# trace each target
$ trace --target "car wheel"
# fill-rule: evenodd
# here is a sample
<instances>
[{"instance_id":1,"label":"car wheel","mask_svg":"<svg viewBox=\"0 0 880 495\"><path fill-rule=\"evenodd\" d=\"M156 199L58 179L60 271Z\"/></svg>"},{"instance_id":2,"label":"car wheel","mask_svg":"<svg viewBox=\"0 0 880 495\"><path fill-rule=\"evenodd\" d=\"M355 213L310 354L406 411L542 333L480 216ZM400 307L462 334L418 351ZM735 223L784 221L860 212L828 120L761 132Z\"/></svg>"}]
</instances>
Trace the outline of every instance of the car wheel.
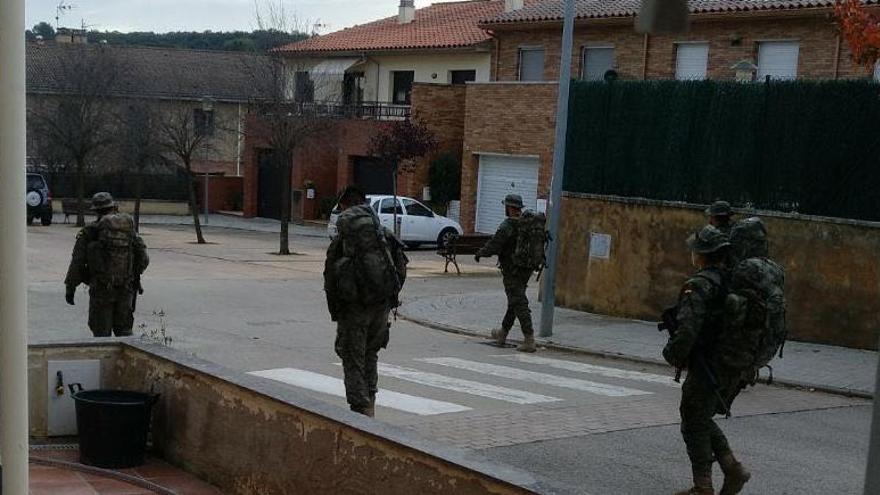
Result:
<instances>
[{"instance_id":1,"label":"car wheel","mask_svg":"<svg viewBox=\"0 0 880 495\"><path fill-rule=\"evenodd\" d=\"M41 225L46 226L51 226L53 219L52 214L53 213L49 212L48 213L44 213L41 217Z\"/></svg>"},{"instance_id":2,"label":"car wheel","mask_svg":"<svg viewBox=\"0 0 880 495\"><path fill-rule=\"evenodd\" d=\"M439 234L437 244L439 249L445 248L448 246L452 239L458 235L458 233L455 229L451 228L446 228Z\"/></svg>"}]
</instances>

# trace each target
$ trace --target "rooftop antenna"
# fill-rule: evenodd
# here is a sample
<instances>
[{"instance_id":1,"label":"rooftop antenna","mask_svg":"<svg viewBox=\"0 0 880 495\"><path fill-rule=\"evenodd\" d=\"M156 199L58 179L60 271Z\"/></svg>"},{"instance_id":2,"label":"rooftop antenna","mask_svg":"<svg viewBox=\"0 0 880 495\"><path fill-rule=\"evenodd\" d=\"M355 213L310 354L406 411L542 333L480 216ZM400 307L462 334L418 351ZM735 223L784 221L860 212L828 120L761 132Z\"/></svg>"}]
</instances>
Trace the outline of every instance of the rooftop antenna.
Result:
<instances>
[{"instance_id":1,"label":"rooftop antenna","mask_svg":"<svg viewBox=\"0 0 880 495\"><path fill-rule=\"evenodd\" d=\"M64 13L72 10L77 6L65 4L65 0L60 0L56 7L56 14L55 18L56 22L55 28L56 30L61 27L60 24L60 19Z\"/></svg>"},{"instance_id":2,"label":"rooftop antenna","mask_svg":"<svg viewBox=\"0 0 880 495\"><path fill-rule=\"evenodd\" d=\"M320 34L319 31L330 27L329 24L325 24L320 22L320 20L319 20L313 24L312 29L312 36L316 36Z\"/></svg>"}]
</instances>

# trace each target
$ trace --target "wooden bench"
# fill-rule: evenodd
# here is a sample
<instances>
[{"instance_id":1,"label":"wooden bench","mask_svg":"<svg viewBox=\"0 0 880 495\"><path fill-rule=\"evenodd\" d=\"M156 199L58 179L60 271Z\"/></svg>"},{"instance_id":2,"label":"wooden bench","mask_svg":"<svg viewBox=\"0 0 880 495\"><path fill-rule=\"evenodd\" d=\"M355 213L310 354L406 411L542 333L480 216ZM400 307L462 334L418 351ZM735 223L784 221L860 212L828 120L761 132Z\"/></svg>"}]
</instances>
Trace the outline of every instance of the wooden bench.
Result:
<instances>
[{"instance_id":1,"label":"wooden bench","mask_svg":"<svg viewBox=\"0 0 880 495\"><path fill-rule=\"evenodd\" d=\"M445 258L445 266L444 273L448 273L448 268L450 263L454 265L458 275L462 275L456 257L459 255L475 255L489 240L493 236L481 234L466 234L452 237L445 247L438 249L437 254Z\"/></svg>"},{"instance_id":2,"label":"wooden bench","mask_svg":"<svg viewBox=\"0 0 880 495\"><path fill-rule=\"evenodd\" d=\"M77 199L73 198L73 199L61 199L62 212L64 216L64 222L65 224L69 223L69 216L78 214Z\"/></svg>"}]
</instances>

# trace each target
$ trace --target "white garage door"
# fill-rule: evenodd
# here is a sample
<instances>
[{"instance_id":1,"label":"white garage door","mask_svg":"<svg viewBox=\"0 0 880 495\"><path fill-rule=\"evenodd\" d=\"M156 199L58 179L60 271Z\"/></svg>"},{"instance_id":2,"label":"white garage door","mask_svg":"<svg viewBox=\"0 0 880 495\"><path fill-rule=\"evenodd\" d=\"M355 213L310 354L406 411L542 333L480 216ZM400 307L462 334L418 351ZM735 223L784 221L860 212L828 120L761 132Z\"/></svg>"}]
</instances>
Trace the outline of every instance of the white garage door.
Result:
<instances>
[{"instance_id":1,"label":"white garage door","mask_svg":"<svg viewBox=\"0 0 880 495\"><path fill-rule=\"evenodd\" d=\"M476 221L476 231L482 233L494 233L505 217L503 203L505 196L509 194L520 194L523 198L525 207L531 209L537 209L538 176L539 160L533 157L521 157L482 155L480 159L479 170Z\"/></svg>"}]
</instances>

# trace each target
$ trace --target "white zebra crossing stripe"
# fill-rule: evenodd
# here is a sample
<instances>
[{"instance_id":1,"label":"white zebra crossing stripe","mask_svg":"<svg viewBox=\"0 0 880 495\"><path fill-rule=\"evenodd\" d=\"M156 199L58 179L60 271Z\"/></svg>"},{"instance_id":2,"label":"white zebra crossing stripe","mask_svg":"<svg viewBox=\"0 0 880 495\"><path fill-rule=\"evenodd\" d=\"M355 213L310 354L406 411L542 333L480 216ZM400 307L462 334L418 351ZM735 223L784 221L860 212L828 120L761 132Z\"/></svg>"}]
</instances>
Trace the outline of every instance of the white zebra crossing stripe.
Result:
<instances>
[{"instance_id":1,"label":"white zebra crossing stripe","mask_svg":"<svg viewBox=\"0 0 880 495\"><path fill-rule=\"evenodd\" d=\"M439 358L420 358L415 361L451 367L498 377L530 382L557 387L572 389L599 395L613 397L622 397L644 395L651 395L651 392L630 388L543 373L524 370L512 367L489 364L448 357Z\"/></svg>"},{"instance_id":2,"label":"white zebra crossing stripe","mask_svg":"<svg viewBox=\"0 0 880 495\"><path fill-rule=\"evenodd\" d=\"M277 381L298 387L338 397L345 397L345 391L344 382L340 379L308 371L291 368L276 369L250 372L249 374ZM376 401L377 405L423 416L427 416L468 411L472 408L456 404L404 394L386 390L380 389L377 395Z\"/></svg>"},{"instance_id":3,"label":"white zebra crossing stripe","mask_svg":"<svg viewBox=\"0 0 880 495\"><path fill-rule=\"evenodd\" d=\"M680 383L675 382L672 376L666 376L655 374L600 366L579 362L547 358L539 356L520 354L509 354L505 355L496 355L499 357L527 364L545 365L552 368L583 373L588 373L607 377L661 384L676 387L681 387Z\"/></svg>"},{"instance_id":4,"label":"white zebra crossing stripe","mask_svg":"<svg viewBox=\"0 0 880 495\"><path fill-rule=\"evenodd\" d=\"M381 375L408 381L419 384L498 400L523 405L561 401L562 399L484 383L456 378L434 373L424 372L415 369L380 363L377 368Z\"/></svg>"}]
</instances>

